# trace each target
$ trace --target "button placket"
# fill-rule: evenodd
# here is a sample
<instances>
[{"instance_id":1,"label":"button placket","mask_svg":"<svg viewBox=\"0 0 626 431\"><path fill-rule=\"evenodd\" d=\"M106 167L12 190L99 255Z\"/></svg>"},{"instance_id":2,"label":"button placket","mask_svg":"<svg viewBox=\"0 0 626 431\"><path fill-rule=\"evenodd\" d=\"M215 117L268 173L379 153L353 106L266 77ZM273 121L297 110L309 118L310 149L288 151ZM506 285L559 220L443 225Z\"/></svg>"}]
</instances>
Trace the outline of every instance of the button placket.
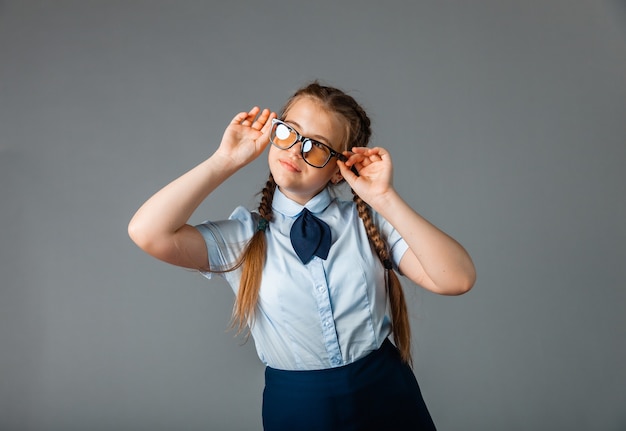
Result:
<instances>
[{"instance_id":1,"label":"button placket","mask_svg":"<svg viewBox=\"0 0 626 431\"><path fill-rule=\"evenodd\" d=\"M322 260L317 257L315 257L306 265L313 279L315 288L314 294L318 307L322 332L325 346L331 366L341 366L343 362L332 312L332 305L330 299L330 292L328 287Z\"/></svg>"}]
</instances>

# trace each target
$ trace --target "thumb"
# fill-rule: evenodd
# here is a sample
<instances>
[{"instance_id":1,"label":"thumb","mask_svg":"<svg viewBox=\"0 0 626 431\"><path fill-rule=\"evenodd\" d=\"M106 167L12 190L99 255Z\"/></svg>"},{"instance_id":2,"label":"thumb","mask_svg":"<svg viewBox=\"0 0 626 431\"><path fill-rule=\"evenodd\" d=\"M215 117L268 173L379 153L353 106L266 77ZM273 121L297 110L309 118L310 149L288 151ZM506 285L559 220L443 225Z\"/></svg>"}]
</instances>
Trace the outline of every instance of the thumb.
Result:
<instances>
[{"instance_id":1,"label":"thumb","mask_svg":"<svg viewBox=\"0 0 626 431\"><path fill-rule=\"evenodd\" d=\"M348 183L351 187L357 180L359 175L355 167L348 168L345 162L338 160L337 163L339 167L342 176Z\"/></svg>"}]
</instances>

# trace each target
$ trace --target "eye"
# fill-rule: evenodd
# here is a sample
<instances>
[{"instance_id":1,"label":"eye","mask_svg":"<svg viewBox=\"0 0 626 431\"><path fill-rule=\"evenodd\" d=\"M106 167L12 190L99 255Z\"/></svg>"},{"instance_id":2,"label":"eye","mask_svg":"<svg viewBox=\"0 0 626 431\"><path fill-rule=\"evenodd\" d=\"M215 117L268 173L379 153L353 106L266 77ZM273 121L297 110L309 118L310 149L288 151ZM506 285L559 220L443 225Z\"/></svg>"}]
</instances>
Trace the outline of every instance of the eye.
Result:
<instances>
[{"instance_id":1,"label":"eye","mask_svg":"<svg viewBox=\"0 0 626 431\"><path fill-rule=\"evenodd\" d=\"M290 136L291 132L290 128L287 126L283 124L278 124L276 128L276 137L281 140L285 140L286 139Z\"/></svg>"},{"instance_id":2,"label":"eye","mask_svg":"<svg viewBox=\"0 0 626 431\"><path fill-rule=\"evenodd\" d=\"M302 151L306 153L310 152L313 146L313 142L315 142L310 140L311 139L306 139L302 144Z\"/></svg>"}]
</instances>

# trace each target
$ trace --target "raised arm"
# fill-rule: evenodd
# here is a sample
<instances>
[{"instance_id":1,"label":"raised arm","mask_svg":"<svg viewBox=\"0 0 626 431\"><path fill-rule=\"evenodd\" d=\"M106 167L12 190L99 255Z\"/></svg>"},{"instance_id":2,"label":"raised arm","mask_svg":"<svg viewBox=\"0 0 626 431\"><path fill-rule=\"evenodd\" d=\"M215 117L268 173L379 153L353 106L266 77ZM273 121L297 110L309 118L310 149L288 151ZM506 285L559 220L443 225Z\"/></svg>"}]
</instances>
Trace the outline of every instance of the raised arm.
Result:
<instances>
[{"instance_id":1,"label":"raised arm","mask_svg":"<svg viewBox=\"0 0 626 431\"><path fill-rule=\"evenodd\" d=\"M234 117L224 133L220 146L211 157L160 190L145 202L131 219L128 228L129 236L142 250L156 258L175 265L190 268L208 270L207 265L208 259L205 241L199 232L187 223L194 211L211 193L229 177L261 154L269 142L269 127L276 114L265 108L262 112L257 106L247 112L243 112Z\"/></svg>"},{"instance_id":2,"label":"raised arm","mask_svg":"<svg viewBox=\"0 0 626 431\"><path fill-rule=\"evenodd\" d=\"M470 290L476 279L475 268L469 255L459 243L425 219L414 210L401 198L392 185L392 164L390 154L383 148L362 148L355 148L346 163L338 162L343 176L357 194L375 210L394 226L409 246L399 265L401 272L415 283L433 292L444 295L460 295ZM360 173L358 177L348 169L354 165Z\"/></svg>"}]
</instances>

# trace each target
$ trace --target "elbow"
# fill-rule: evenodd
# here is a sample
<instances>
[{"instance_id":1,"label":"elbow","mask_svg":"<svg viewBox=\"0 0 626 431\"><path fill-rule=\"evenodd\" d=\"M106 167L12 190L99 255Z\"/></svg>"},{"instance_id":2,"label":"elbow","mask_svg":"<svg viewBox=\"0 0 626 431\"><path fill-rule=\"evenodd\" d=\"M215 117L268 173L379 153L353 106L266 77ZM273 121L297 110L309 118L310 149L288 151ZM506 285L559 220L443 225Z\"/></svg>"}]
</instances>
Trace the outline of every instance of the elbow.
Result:
<instances>
[{"instance_id":1,"label":"elbow","mask_svg":"<svg viewBox=\"0 0 626 431\"><path fill-rule=\"evenodd\" d=\"M462 295L470 291L473 287L476 281L477 275L475 266L472 261L468 255L468 259L460 269L457 276L456 286L457 286L455 295Z\"/></svg>"},{"instance_id":2,"label":"elbow","mask_svg":"<svg viewBox=\"0 0 626 431\"><path fill-rule=\"evenodd\" d=\"M468 271L465 275L458 280L456 284L456 288L454 289L454 293L451 293L451 295L458 296L462 295L470 291L473 287L476 281L476 272L472 267L472 271Z\"/></svg>"},{"instance_id":3,"label":"elbow","mask_svg":"<svg viewBox=\"0 0 626 431\"><path fill-rule=\"evenodd\" d=\"M141 249L147 252L149 252L152 243L151 236L145 227L137 220L134 217L130 222L127 228L127 232L131 240Z\"/></svg>"},{"instance_id":4,"label":"elbow","mask_svg":"<svg viewBox=\"0 0 626 431\"><path fill-rule=\"evenodd\" d=\"M470 291L473 287L475 282L475 278L473 279L469 279L461 283L459 283L456 293L453 295L458 296L459 296L464 294Z\"/></svg>"},{"instance_id":5,"label":"elbow","mask_svg":"<svg viewBox=\"0 0 626 431\"><path fill-rule=\"evenodd\" d=\"M129 224L127 228L128 234L132 241L145 253L155 258L175 265L196 268L201 267L193 262L181 263L181 250L180 239L176 232L172 233L161 230L150 222L134 219Z\"/></svg>"},{"instance_id":6,"label":"elbow","mask_svg":"<svg viewBox=\"0 0 626 431\"><path fill-rule=\"evenodd\" d=\"M131 222L128 227L128 234L130 238L139 248L141 250L147 254L158 259L167 261L169 254L169 250L166 246L165 242L157 235L152 231L139 223Z\"/></svg>"},{"instance_id":7,"label":"elbow","mask_svg":"<svg viewBox=\"0 0 626 431\"><path fill-rule=\"evenodd\" d=\"M140 228L137 223L133 220L130 220L132 221L128 224L127 231L128 235L133 242L141 248L142 238L142 233Z\"/></svg>"},{"instance_id":8,"label":"elbow","mask_svg":"<svg viewBox=\"0 0 626 431\"><path fill-rule=\"evenodd\" d=\"M476 273L473 267L471 271L465 271L459 274L453 279L448 280L445 286L441 285L435 292L446 296L459 296L464 294L470 291L473 287L475 283L476 279Z\"/></svg>"}]
</instances>

